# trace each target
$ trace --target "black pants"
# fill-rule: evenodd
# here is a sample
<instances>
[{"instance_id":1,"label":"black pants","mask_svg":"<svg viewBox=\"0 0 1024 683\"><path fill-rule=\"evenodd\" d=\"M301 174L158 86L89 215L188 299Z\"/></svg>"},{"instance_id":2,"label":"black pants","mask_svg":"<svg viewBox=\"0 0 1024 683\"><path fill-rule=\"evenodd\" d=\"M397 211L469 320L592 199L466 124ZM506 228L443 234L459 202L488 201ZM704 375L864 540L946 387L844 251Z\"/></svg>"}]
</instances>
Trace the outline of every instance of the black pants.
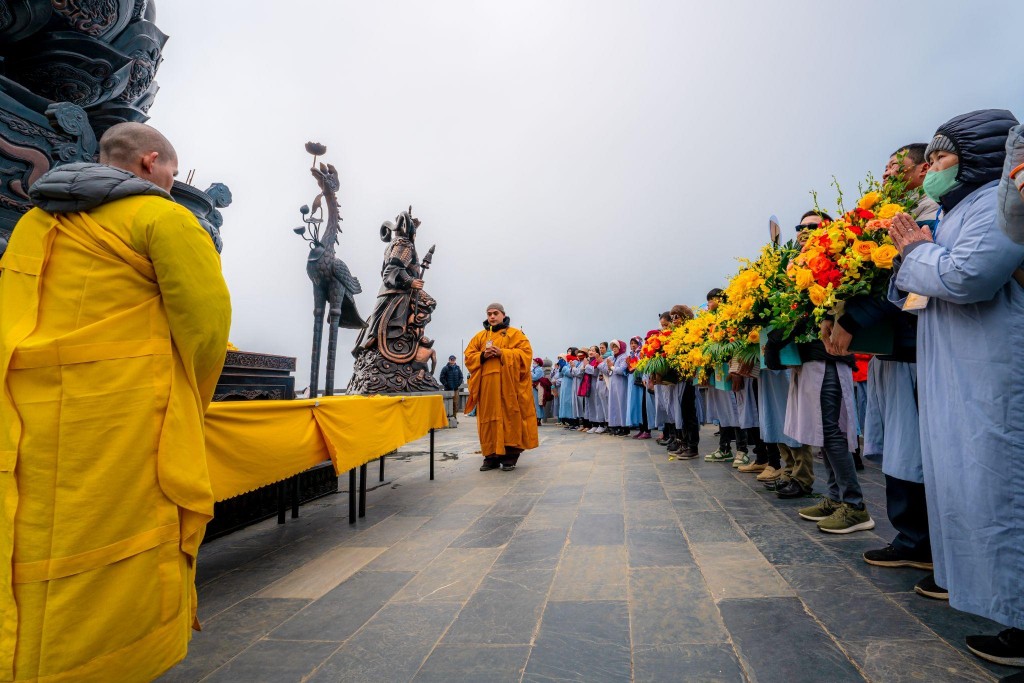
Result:
<instances>
[{"instance_id":1,"label":"black pants","mask_svg":"<svg viewBox=\"0 0 1024 683\"><path fill-rule=\"evenodd\" d=\"M730 427L720 426L719 445L721 451L731 451L731 443L734 439L736 442L737 451L747 453L748 449L747 434L747 430L734 427Z\"/></svg>"},{"instance_id":2,"label":"black pants","mask_svg":"<svg viewBox=\"0 0 1024 683\"><path fill-rule=\"evenodd\" d=\"M646 392L646 388L645 386L641 402L642 412L642 423L639 428L640 428L641 433L646 433L650 431L649 428L647 407Z\"/></svg>"},{"instance_id":3,"label":"black pants","mask_svg":"<svg viewBox=\"0 0 1024 683\"><path fill-rule=\"evenodd\" d=\"M760 453L755 461L758 464L766 464L775 469L781 469L781 454L777 443L763 443L763 455ZM758 450L755 447L755 452Z\"/></svg>"},{"instance_id":4,"label":"black pants","mask_svg":"<svg viewBox=\"0 0 1024 683\"><path fill-rule=\"evenodd\" d=\"M681 401L683 424L683 444L695 450L697 450L699 444L700 428L697 415L696 404L698 390L691 382L687 382L684 387Z\"/></svg>"},{"instance_id":5,"label":"black pants","mask_svg":"<svg viewBox=\"0 0 1024 683\"><path fill-rule=\"evenodd\" d=\"M893 547L922 561L931 561L931 552L926 501L925 488L922 483L912 482L885 475L887 508L888 518L898 533L892 543Z\"/></svg>"},{"instance_id":6,"label":"black pants","mask_svg":"<svg viewBox=\"0 0 1024 683\"><path fill-rule=\"evenodd\" d=\"M829 497L834 501L847 503L856 508L863 508L862 491L856 474L853 456L849 449L846 435L839 426L839 421L843 403L843 393L835 361L828 360L826 364L821 390L820 399L824 445L825 467L829 477Z\"/></svg>"}]
</instances>

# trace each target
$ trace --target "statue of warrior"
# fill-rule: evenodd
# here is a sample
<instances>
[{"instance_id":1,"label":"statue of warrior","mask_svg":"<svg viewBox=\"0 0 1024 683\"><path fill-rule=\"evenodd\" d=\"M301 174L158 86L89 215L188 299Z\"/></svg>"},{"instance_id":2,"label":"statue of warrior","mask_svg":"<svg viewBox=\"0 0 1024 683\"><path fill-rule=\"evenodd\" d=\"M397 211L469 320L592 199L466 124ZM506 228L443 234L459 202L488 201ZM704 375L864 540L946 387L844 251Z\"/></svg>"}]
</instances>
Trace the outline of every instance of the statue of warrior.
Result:
<instances>
[{"instance_id":1,"label":"statue of warrior","mask_svg":"<svg viewBox=\"0 0 1024 683\"><path fill-rule=\"evenodd\" d=\"M381 226L380 233L382 241L389 243L386 249L381 274L383 280L374 309L367 326L360 334L352 354L357 357L363 352L376 348L385 359L397 364L414 362L421 347L430 348L434 342L423 335L437 302L423 290L423 272L429 265L428 261L419 262L414 240L421 221L411 216L412 207L398 215L394 222L388 221Z\"/></svg>"}]
</instances>

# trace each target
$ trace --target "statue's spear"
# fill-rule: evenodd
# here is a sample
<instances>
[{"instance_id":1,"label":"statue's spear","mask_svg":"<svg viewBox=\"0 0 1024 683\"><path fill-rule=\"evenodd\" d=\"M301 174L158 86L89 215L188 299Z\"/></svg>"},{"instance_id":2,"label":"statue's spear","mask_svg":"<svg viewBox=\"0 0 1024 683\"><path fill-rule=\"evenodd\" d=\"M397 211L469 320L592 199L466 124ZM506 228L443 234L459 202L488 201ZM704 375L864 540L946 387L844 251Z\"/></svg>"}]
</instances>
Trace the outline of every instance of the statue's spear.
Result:
<instances>
[{"instance_id":1,"label":"statue's spear","mask_svg":"<svg viewBox=\"0 0 1024 683\"><path fill-rule=\"evenodd\" d=\"M430 267L436 244L431 246L421 262L421 271L419 279L422 281L424 279L425 273ZM413 312L414 316L418 313L419 295L417 294L413 299Z\"/></svg>"}]
</instances>

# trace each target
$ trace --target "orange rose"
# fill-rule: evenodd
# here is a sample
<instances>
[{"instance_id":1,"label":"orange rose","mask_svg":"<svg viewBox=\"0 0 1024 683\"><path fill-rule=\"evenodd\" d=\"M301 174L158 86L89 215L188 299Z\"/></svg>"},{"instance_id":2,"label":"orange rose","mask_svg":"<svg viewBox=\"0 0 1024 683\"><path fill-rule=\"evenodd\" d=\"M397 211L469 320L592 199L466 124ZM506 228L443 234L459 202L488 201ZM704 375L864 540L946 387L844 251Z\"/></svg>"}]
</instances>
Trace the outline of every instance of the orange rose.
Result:
<instances>
[{"instance_id":1,"label":"orange rose","mask_svg":"<svg viewBox=\"0 0 1024 683\"><path fill-rule=\"evenodd\" d=\"M879 247L875 241L864 241L856 240L853 244L853 253L860 257L863 261L871 261L872 252Z\"/></svg>"}]
</instances>

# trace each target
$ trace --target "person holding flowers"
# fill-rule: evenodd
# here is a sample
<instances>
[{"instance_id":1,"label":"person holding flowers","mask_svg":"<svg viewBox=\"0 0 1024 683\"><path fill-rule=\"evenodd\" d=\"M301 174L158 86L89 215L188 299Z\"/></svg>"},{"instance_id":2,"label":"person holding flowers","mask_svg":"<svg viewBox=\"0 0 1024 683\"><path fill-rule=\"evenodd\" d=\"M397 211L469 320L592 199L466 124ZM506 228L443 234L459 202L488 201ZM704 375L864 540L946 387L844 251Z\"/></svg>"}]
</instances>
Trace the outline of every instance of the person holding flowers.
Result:
<instances>
[{"instance_id":1,"label":"person holding flowers","mask_svg":"<svg viewBox=\"0 0 1024 683\"><path fill-rule=\"evenodd\" d=\"M845 534L874 528L875 524L866 509L852 454L858 445L853 397L852 356L838 356L829 353L823 342L816 338L817 318L837 285L842 281L842 269L849 269L849 263L840 258L844 244L852 241L850 235L857 236L852 220L867 220L866 211L859 206L838 221L825 221L818 212L806 212L801 224L819 224L816 229L810 230L801 252L790 264L796 286L813 306L813 314L802 314L789 329L789 340L774 330L764 352L770 368L781 369L776 353L785 342L797 337L801 365L792 371L784 431L787 436L805 445L823 448L829 490L819 503L799 510L801 518L817 522L819 530L828 533ZM811 493L799 481L776 491L781 497L795 497ZM806 285L805 271L810 271L813 284ZM799 303L794 300L793 309L799 309Z\"/></svg>"},{"instance_id":2,"label":"person holding flowers","mask_svg":"<svg viewBox=\"0 0 1024 683\"><path fill-rule=\"evenodd\" d=\"M608 383L609 387L608 423L611 434L615 436L628 436L630 432L630 425L627 418L628 396L630 385L630 375L627 367L628 355L627 346L623 340L613 340L611 344L612 357L605 360L609 373Z\"/></svg>"},{"instance_id":3,"label":"person holding flowers","mask_svg":"<svg viewBox=\"0 0 1024 683\"><path fill-rule=\"evenodd\" d=\"M919 226L909 214L897 214L889 231L902 257L892 281L890 300L918 314L917 362L924 482L926 487L935 582L947 589L952 607L991 619L1008 627L996 636L968 636L966 646L979 657L1004 664L1024 667L1024 469L1020 465L1024 434L1024 290L1016 275L1024 259L1024 246L1012 242L998 226L997 185L1002 174L1008 131L1019 122L1006 110L980 110L957 116L939 127L926 152L930 167L922 187L943 210L934 231Z\"/></svg>"},{"instance_id":4,"label":"person holding flowers","mask_svg":"<svg viewBox=\"0 0 1024 683\"><path fill-rule=\"evenodd\" d=\"M638 370L641 349L643 344L643 338L639 336L634 336L629 341L630 351L627 359L628 383L627 412L627 423L629 427L636 427L639 432L632 438L639 439L650 439L648 420L647 401L647 394L642 371Z\"/></svg>"}]
</instances>

